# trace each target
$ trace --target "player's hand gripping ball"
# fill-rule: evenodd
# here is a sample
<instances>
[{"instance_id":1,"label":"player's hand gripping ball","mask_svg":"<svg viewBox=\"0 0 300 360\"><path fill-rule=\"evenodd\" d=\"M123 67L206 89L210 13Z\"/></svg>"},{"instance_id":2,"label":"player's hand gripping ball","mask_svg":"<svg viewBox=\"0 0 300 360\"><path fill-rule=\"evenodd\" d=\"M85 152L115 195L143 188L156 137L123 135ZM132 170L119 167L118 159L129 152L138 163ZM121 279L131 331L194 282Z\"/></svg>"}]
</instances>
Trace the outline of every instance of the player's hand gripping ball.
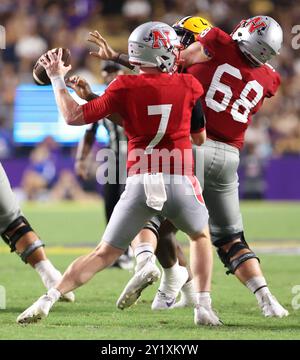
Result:
<instances>
[{"instance_id":1,"label":"player's hand gripping ball","mask_svg":"<svg viewBox=\"0 0 300 360\"><path fill-rule=\"evenodd\" d=\"M54 74L53 71L58 70L57 75L61 74L64 76L71 68L71 54L69 49L63 48L55 48L42 55L37 61L33 69L33 78L36 84L42 86L52 84L48 75L50 69L50 74ZM54 62L55 61L58 63L55 65L56 69L53 68ZM60 56L60 62L57 62Z\"/></svg>"}]
</instances>

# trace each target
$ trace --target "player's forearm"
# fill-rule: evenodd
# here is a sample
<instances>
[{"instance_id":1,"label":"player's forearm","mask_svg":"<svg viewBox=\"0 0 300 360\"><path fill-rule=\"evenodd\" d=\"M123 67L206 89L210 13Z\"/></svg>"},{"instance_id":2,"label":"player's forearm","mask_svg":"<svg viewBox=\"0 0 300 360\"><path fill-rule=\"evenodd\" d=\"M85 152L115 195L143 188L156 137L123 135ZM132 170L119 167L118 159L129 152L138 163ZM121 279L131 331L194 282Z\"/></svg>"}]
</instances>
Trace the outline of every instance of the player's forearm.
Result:
<instances>
[{"instance_id":1,"label":"player's forearm","mask_svg":"<svg viewBox=\"0 0 300 360\"><path fill-rule=\"evenodd\" d=\"M129 56L128 55L123 53L119 53L117 57L113 60L116 62L130 69L131 70L135 69L134 68L134 66L130 64L129 60Z\"/></svg>"},{"instance_id":2,"label":"player's forearm","mask_svg":"<svg viewBox=\"0 0 300 360\"><path fill-rule=\"evenodd\" d=\"M83 112L81 107L70 95L67 90L60 90L58 95L56 97L56 101L59 109L68 125L74 125L76 126L85 124L84 119Z\"/></svg>"},{"instance_id":3,"label":"player's forearm","mask_svg":"<svg viewBox=\"0 0 300 360\"><path fill-rule=\"evenodd\" d=\"M85 123L82 108L73 98L68 92L63 77L52 77L51 80L54 92L57 106L68 125L84 125Z\"/></svg>"},{"instance_id":4,"label":"player's forearm","mask_svg":"<svg viewBox=\"0 0 300 360\"><path fill-rule=\"evenodd\" d=\"M183 62L184 67L187 68L192 65L195 64L205 62L211 59L205 52L203 47L199 42L195 42L188 47L180 53L180 58Z\"/></svg>"},{"instance_id":5,"label":"player's forearm","mask_svg":"<svg viewBox=\"0 0 300 360\"><path fill-rule=\"evenodd\" d=\"M94 100L95 99L99 97L100 96L94 93L90 93L90 94L86 96L85 100L88 101Z\"/></svg>"},{"instance_id":6,"label":"player's forearm","mask_svg":"<svg viewBox=\"0 0 300 360\"><path fill-rule=\"evenodd\" d=\"M206 131L205 129L199 133L192 133L191 136L193 144L194 144L198 146L202 145L206 140Z\"/></svg>"}]
</instances>

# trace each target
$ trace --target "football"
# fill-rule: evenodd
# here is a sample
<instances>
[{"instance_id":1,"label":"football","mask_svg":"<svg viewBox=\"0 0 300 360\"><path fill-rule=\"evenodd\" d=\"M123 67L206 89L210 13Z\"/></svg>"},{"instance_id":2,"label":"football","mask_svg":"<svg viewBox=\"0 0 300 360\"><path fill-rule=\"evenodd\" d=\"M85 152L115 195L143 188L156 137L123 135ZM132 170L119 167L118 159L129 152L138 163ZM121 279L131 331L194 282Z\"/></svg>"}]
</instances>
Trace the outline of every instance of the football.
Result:
<instances>
[{"instance_id":1,"label":"football","mask_svg":"<svg viewBox=\"0 0 300 360\"><path fill-rule=\"evenodd\" d=\"M33 78L36 84L42 86L51 84L51 82L44 68L39 62L40 58L46 54L43 54L37 61L33 69ZM63 60L65 66L66 66L70 65L71 59L71 54L69 49L63 48L62 60ZM58 53L59 48L55 48L50 51L57 53Z\"/></svg>"}]
</instances>

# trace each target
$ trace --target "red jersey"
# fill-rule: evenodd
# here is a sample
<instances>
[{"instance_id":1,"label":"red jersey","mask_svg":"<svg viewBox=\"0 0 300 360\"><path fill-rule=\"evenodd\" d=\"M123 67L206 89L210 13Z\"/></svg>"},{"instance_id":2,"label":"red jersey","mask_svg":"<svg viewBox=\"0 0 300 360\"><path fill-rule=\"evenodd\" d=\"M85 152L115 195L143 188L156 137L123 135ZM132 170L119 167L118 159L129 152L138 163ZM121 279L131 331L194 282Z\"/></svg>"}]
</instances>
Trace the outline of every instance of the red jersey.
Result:
<instances>
[{"instance_id":1,"label":"red jersey","mask_svg":"<svg viewBox=\"0 0 300 360\"><path fill-rule=\"evenodd\" d=\"M220 29L216 28L209 28L199 35L197 39L203 46L206 52L213 57L212 59L204 63L194 65L188 68L187 72L194 75L201 83L204 89L205 95L201 99L203 108L206 118L206 127L207 135L210 139L226 143L240 149L243 145L245 132L251 120L251 116L257 112L262 105L265 98L274 96L280 83L280 76L271 66L265 65L258 67L252 67L249 62L240 50L236 42L226 33Z\"/></svg>"},{"instance_id":2,"label":"red jersey","mask_svg":"<svg viewBox=\"0 0 300 360\"><path fill-rule=\"evenodd\" d=\"M84 118L86 123L92 123L112 113L119 113L123 119L123 125L128 141L128 148L127 167L129 175L146 172L160 172L193 175L193 161L190 138L191 118L192 110L196 102L203 93L203 89L199 82L191 75L187 74L162 74L120 75L108 87L102 96L83 105Z\"/></svg>"}]
</instances>

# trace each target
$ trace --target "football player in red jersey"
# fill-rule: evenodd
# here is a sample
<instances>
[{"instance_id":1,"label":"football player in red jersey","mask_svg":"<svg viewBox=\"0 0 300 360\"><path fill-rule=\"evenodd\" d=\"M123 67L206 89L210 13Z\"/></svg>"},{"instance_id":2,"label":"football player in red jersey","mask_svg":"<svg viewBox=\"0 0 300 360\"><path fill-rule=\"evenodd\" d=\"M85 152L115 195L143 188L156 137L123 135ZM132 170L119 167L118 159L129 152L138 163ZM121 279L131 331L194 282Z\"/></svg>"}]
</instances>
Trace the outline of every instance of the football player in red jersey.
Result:
<instances>
[{"instance_id":1,"label":"football player in red jersey","mask_svg":"<svg viewBox=\"0 0 300 360\"><path fill-rule=\"evenodd\" d=\"M194 305L195 295L191 274L183 255L180 258L181 263L177 262L176 253L183 254L183 250L178 242L175 243L177 248L170 246L169 241L175 240L174 227L170 222L166 221L160 226L164 219L160 217L154 217L146 224L144 228L131 243L132 248L137 262L134 275L127 284L117 301L117 307L123 309L132 305L139 297L142 290L154 282L159 278L160 271L155 262L155 249L159 261L163 268L161 282L156 296L152 304L152 309L156 310L169 309L173 307L181 307ZM199 17L193 17L189 16L182 19L173 26L179 38L182 45L186 47L196 40L196 36L209 26L213 26L206 19ZM85 80L74 77L74 81L71 86L81 98L85 93L84 100L89 101L98 95L92 93L90 88ZM90 41L98 45L105 41L98 32L90 33ZM180 302L176 303L176 298L181 291L181 298ZM157 242L159 235L166 240L162 242ZM102 57L97 53L92 53L98 57ZM107 48L105 52L114 51ZM127 66L131 66L128 62Z\"/></svg>"},{"instance_id":2,"label":"football player in red jersey","mask_svg":"<svg viewBox=\"0 0 300 360\"><path fill-rule=\"evenodd\" d=\"M217 27L204 30L198 37L197 41L181 53L188 73L193 74L203 85L206 94L201 99L207 121L207 141L198 151L196 162L204 161L204 171L199 171L198 176L203 188L203 195L210 214L210 230L213 243L217 248L218 255L230 274L234 274L250 291L254 293L264 316L284 317L288 315L288 311L282 307L270 291L261 270L258 259L245 240L242 218L239 206L237 169L239 164L239 151L243 145L245 132L254 114L259 110L265 99L274 96L280 84L280 76L267 62L274 56L278 54L282 44L283 34L280 26L273 18L266 16L258 16L241 22L230 36Z\"/></svg>"},{"instance_id":3,"label":"football player in red jersey","mask_svg":"<svg viewBox=\"0 0 300 360\"><path fill-rule=\"evenodd\" d=\"M199 35L196 42L192 43L182 54L181 58L184 62L185 71L192 74L203 83L205 95L201 98L207 121L207 142L195 151L196 173L204 190L203 195L210 214L210 228L212 239L221 260L228 269L227 273L232 273L254 293L264 316L284 317L288 315L287 310L283 308L269 290L259 264L259 260L245 240L238 196L238 178L237 171L239 163L239 151L243 144L244 134L251 120L251 116L257 112L265 99L274 95L280 83L280 76L267 62L273 56L279 53L282 42L282 30L279 24L272 18L265 16L258 16L241 22L230 36L218 28L208 28ZM168 268L168 261L171 265L176 259L170 260L170 254L176 255L174 238L171 234L174 227L170 224L160 229L161 244L174 250L164 251L169 257L163 266ZM101 37L100 49L98 54L99 58L109 58L127 65L126 55L117 53L107 45L106 41Z\"/></svg>"},{"instance_id":4,"label":"football player in red jersey","mask_svg":"<svg viewBox=\"0 0 300 360\"><path fill-rule=\"evenodd\" d=\"M193 128L192 137L195 143L199 142L204 126L203 118L198 116L194 122L192 115L193 109L201 107L199 99L203 92L202 86L191 75L174 73L176 69L180 43L174 30L166 24L157 22L151 22L138 26L128 39L129 61L140 68L140 75L121 75L112 82L102 96L82 106L78 105L68 92L63 77L70 69L61 62L62 50L57 55L50 52L40 60L51 81L59 109L69 125L82 125L94 122L110 114L117 113L122 116L122 121L128 140L128 157L127 161L128 173L126 188L114 210L99 246L89 254L79 258L69 266L63 277L62 281L40 298L17 318L18 323L33 323L48 315L49 311L60 296L88 282L95 274L108 266L120 256L143 227L146 221L159 213L169 219L180 229L187 233L191 239L191 262L197 294L197 305L194 311L194 322L198 325L220 325L221 323L211 306L210 292L212 265L212 254L208 228L208 213L202 198L200 185L193 173L192 145L190 139L191 124Z\"/></svg>"}]
</instances>

